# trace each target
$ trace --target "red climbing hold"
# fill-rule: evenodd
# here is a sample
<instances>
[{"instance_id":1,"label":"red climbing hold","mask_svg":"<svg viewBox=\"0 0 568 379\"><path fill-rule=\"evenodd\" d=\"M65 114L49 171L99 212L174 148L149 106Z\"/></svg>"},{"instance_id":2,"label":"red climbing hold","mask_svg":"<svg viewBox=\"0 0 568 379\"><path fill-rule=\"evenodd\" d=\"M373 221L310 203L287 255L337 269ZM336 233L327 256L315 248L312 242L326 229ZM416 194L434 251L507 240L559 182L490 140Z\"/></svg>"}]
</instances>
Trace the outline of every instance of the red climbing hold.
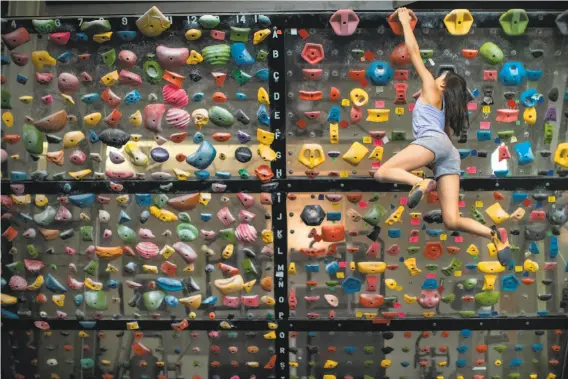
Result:
<instances>
[{"instance_id":1,"label":"red climbing hold","mask_svg":"<svg viewBox=\"0 0 568 379\"><path fill-rule=\"evenodd\" d=\"M311 64L316 64L322 61L325 57L323 46L320 44L310 43L306 43L301 54L302 58L307 62Z\"/></svg>"},{"instance_id":2,"label":"red climbing hold","mask_svg":"<svg viewBox=\"0 0 568 379\"><path fill-rule=\"evenodd\" d=\"M398 15L397 10L390 15L388 19L388 23L391 29L395 35L402 35L403 33L402 26L398 18ZM418 20L415 14L412 10L408 10L408 12L411 18L410 25L412 30L414 30Z\"/></svg>"}]
</instances>

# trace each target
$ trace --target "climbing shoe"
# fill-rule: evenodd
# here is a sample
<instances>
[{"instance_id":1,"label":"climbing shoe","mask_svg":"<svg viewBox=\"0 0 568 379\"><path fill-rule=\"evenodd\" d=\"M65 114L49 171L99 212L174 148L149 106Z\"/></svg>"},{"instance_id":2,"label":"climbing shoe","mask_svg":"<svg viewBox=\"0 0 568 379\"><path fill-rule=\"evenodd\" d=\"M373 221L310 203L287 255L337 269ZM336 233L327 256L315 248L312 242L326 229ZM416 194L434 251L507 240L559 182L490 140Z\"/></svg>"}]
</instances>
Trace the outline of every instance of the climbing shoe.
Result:
<instances>
[{"instance_id":1,"label":"climbing shoe","mask_svg":"<svg viewBox=\"0 0 568 379\"><path fill-rule=\"evenodd\" d=\"M431 179L424 179L413 186L413 187L409 193L408 198L408 208L412 209L416 207L424 196L425 194L430 192L436 188L436 182Z\"/></svg>"},{"instance_id":2,"label":"climbing shoe","mask_svg":"<svg viewBox=\"0 0 568 379\"><path fill-rule=\"evenodd\" d=\"M511 247L509 243L506 230L502 228L497 229L496 226L492 226L491 239L496 247L497 251L497 256L498 260L502 266L508 266L511 260L512 256L511 251Z\"/></svg>"}]
</instances>

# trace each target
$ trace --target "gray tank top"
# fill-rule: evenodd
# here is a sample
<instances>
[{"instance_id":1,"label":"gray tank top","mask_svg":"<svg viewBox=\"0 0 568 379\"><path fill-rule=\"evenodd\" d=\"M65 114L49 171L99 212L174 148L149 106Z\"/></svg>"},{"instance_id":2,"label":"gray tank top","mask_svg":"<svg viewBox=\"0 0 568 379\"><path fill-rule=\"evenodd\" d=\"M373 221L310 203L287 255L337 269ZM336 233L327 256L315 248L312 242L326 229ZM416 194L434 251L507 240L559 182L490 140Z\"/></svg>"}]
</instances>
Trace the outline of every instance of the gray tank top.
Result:
<instances>
[{"instance_id":1,"label":"gray tank top","mask_svg":"<svg viewBox=\"0 0 568 379\"><path fill-rule=\"evenodd\" d=\"M442 98L443 102L441 110L432 105L423 103L419 100L416 101L416 104L413 110L412 122L413 132L414 139L420 138L424 133L432 131L444 133L445 119L444 107L445 107L443 96Z\"/></svg>"}]
</instances>

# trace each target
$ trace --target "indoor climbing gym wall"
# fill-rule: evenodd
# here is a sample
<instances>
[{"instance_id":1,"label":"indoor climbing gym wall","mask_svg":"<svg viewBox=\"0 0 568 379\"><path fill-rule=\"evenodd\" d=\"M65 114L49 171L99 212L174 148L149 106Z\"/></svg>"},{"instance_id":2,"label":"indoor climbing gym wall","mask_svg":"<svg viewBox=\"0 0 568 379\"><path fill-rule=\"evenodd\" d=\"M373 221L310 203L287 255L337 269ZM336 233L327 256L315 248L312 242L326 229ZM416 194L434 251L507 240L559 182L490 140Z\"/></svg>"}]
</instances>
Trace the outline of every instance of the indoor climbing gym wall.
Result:
<instances>
[{"instance_id":1,"label":"indoor climbing gym wall","mask_svg":"<svg viewBox=\"0 0 568 379\"><path fill-rule=\"evenodd\" d=\"M461 158L461 186L458 203L461 214L498 229L511 245L511 259L498 260L497 247L488 240L445 227L437 191L430 192L415 209L408 208L408 186L377 182L372 176L380 166L412 141L412 116L421 81L412 65L396 13L339 11L300 13L165 14L154 5L143 14L112 17L2 18L1 117L2 377L68 379L413 379L568 379L568 63L568 10L475 10L411 11L411 23L426 67L436 76L450 70L467 79L469 130L452 138ZM431 178L426 167L414 173Z\"/></svg>"}]
</instances>

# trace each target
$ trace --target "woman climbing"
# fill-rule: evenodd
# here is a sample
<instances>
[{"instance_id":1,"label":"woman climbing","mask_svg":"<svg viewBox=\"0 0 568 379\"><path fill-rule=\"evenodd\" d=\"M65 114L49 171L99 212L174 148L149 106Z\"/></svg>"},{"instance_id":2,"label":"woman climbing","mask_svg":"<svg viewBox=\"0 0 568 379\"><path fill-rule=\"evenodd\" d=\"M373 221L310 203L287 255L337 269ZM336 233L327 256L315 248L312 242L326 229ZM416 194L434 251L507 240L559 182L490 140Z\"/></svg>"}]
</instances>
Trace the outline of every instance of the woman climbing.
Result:
<instances>
[{"instance_id":1,"label":"woman climbing","mask_svg":"<svg viewBox=\"0 0 568 379\"><path fill-rule=\"evenodd\" d=\"M425 194L437 188L444 226L451 230L459 230L490 239L496 246L498 253L498 259L502 265L507 265L511 258L511 252L505 229L497 231L496 227L490 228L470 218L461 217L458 206L460 182L460 155L450 139L450 132L458 136L466 133L469 123L467 110L468 92L465 79L454 72L446 71L436 78L427 69L420 55L419 47L410 24L411 18L407 8L400 8L396 11L404 33L405 43L410 55L411 60L422 81L421 91L412 114L412 122L414 141L408 146L382 165L375 173L375 180L402 183L413 186L408 197L408 207L411 209L417 206ZM427 166L433 170L435 179L423 179L410 172Z\"/></svg>"}]
</instances>

